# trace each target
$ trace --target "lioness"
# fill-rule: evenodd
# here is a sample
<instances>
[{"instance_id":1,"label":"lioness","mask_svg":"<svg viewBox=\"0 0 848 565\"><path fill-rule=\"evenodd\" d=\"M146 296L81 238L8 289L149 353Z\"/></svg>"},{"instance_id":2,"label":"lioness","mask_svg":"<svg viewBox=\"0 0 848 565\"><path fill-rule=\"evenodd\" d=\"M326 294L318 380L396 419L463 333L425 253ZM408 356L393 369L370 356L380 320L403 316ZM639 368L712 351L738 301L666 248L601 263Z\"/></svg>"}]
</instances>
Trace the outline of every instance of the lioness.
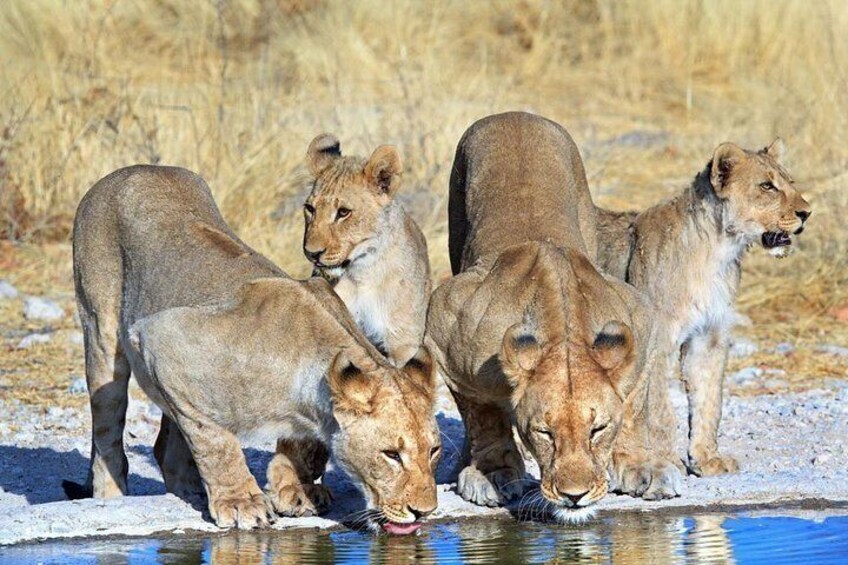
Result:
<instances>
[{"instance_id":1,"label":"lioness","mask_svg":"<svg viewBox=\"0 0 848 565\"><path fill-rule=\"evenodd\" d=\"M691 473L708 476L739 470L735 458L720 452L716 443L721 415L722 389L730 330L736 319L734 303L741 272L741 261L747 249L758 241L773 254L783 257L792 242L792 235L801 233L811 212L807 202L796 189L792 178L779 161L784 145L779 139L760 151L747 151L730 142L719 145L705 167L682 193L643 212L619 213L598 209L600 261L602 269L648 293L657 308L663 348L670 357L669 368L679 364L689 399L689 429L688 466Z\"/></svg>"},{"instance_id":2,"label":"lioness","mask_svg":"<svg viewBox=\"0 0 848 565\"><path fill-rule=\"evenodd\" d=\"M674 425L664 382L655 376L663 358L653 354L654 330L651 313L641 295L628 284L600 275L593 266L595 219L580 155L567 132L558 124L528 113L506 113L485 118L470 126L458 144L450 182L449 225L450 260L455 276L436 289L431 300L426 331L466 425L465 468L460 472L457 490L464 499L483 505L496 505L519 496L525 490L524 465L511 431L512 423L541 468L541 492L561 520L580 520L591 514L591 506L608 492L610 474L617 490L646 498L663 498L678 495L680 475L673 449Z\"/></svg>"},{"instance_id":3,"label":"lioness","mask_svg":"<svg viewBox=\"0 0 848 565\"><path fill-rule=\"evenodd\" d=\"M236 237L223 220L203 179L185 169L136 165L116 171L95 184L80 202L74 226L74 269L76 292L85 337L86 371L92 411L92 458L86 490L96 497L111 497L127 493L127 462L122 441L130 372L165 415L155 452L170 491L192 482L187 464L193 458L208 499L209 512L217 525L247 528L271 522L273 511L286 515L307 515L329 503L329 490L313 482L322 476L330 452L361 488L372 510L372 524L393 533L409 533L436 505L434 470L441 450L433 412L435 368L425 347L401 369L391 366L365 338L327 283L320 279L294 281ZM247 467L237 435L256 434L279 438L268 471L268 484L263 494Z\"/></svg>"},{"instance_id":4,"label":"lioness","mask_svg":"<svg viewBox=\"0 0 848 565\"><path fill-rule=\"evenodd\" d=\"M304 205L305 225L303 252L318 271L334 285L334 290L348 307L359 325L372 342L398 366L403 366L416 352L423 342L427 302L430 292L430 273L426 241L418 226L394 198L400 186L402 171L400 156L393 146L379 146L368 160L341 155L339 139L323 133L312 141L307 152L308 164L315 179L312 190Z\"/></svg>"}]
</instances>

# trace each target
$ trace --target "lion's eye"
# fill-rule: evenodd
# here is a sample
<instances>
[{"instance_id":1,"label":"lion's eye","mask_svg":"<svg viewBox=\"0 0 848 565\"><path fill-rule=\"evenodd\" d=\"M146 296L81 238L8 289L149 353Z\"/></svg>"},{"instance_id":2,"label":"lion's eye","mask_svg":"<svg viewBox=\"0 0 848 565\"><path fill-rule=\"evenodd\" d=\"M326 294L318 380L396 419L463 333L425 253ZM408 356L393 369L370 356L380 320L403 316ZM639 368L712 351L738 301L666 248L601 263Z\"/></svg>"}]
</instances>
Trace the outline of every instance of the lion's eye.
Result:
<instances>
[{"instance_id":1,"label":"lion's eye","mask_svg":"<svg viewBox=\"0 0 848 565\"><path fill-rule=\"evenodd\" d=\"M596 439L603 431L607 429L608 423L597 425L593 427L590 433L591 439Z\"/></svg>"},{"instance_id":2,"label":"lion's eye","mask_svg":"<svg viewBox=\"0 0 848 565\"><path fill-rule=\"evenodd\" d=\"M542 428L537 428L533 431L540 436L550 441L553 441L553 434L551 430Z\"/></svg>"},{"instance_id":3,"label":"lion's eye","mask_svg":"<svg viewBox=\"0 0 848 565\"><path fill-rule=\"evenodd\" d=\"M759 185L762 190L767 192L772 191L776 191L777 189L775 185L770 181L766 181L761 183Z\"/></svg>"},{"instance_id":4,"label":"lion's eye","mask_svg":"<svg viewBox=\"0 0 848 565\"><path fill-rule=\"evenodd\" d=\"M304 209L306 213L310 216L314 215L315 211L315 209L312 205L308 204L304 204Z\"/></svg>"},{"instance_id":5,"label":"lion's eye","mask_svg":"<svg viewBox=\"0 0 848 565\"><path fill-rule=\"evenodd\" d=\"M385 450L381 453L387 458L398 463L403 463L400 455L397 451L389 450Z\"/></svg>"},{"instance_id":6,"label":"lion's eye","mask_svg":"<svg viewBox=\"0 0 848 565\"><path fill-rule=\"evenodd\" d=\"M431 449L430 454L430 458L433 459L439 454L441 450L441 446L435 446Z\"/></svg>"},{"instance_id":7,"label":"lion's eye","mask_svg":"<svg viewBox=\"0 0 848 565\"><path fill-rule=\"evenodd\" d=\"M351 210L347 208L343 207L342 207L337 210L336 219L338 220L346 218L351 215Z\"/></svg>"}]
</instances>

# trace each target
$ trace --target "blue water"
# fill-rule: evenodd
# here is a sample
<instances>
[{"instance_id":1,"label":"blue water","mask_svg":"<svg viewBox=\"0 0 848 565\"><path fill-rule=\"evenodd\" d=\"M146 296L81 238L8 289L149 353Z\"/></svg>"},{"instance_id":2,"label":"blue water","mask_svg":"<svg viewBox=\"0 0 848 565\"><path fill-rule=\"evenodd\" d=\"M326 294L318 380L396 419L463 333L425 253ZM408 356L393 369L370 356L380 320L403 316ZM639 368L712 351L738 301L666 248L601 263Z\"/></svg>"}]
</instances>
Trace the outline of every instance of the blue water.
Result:
<instances>
[{"instance_id":1,"label":"blue water","mask_svg":"<svg viewBox=\"0 0 848 565\"><path fill-rule=\"evenodd\" d=\"M506 519L478 519L429 525L420 535L407 537L371 536L346 530L331 531L307 530L236 532L209 537L174 537L45 543L0 548L0 564L56 563L87 564L156 564L247 563L251 564L366 563L655 563L659 564L692 563L781 564L785 563L848 564L848 516L829 517L816 521L787 516L757 517L728 514L708 514L681 516L640 514L618 514L580 527L522 523Z\"/></svg>"}]
</instances>

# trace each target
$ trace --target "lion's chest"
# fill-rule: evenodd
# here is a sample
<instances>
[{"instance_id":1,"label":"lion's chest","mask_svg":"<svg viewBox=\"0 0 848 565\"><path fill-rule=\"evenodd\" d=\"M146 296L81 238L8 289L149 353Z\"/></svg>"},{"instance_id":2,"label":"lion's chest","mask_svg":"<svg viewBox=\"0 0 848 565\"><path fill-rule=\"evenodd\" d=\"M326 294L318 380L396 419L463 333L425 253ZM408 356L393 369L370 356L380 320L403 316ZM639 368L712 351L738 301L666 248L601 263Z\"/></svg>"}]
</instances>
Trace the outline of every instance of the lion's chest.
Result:
<instances>
[{"instance_id":1,"label":"lion's chest","mask_svg":"<svg viewBox=\"0 0 848 565\"><path fill-rule=\"evenodd\" d=\"M677 311L681 314L677 319L676 329L677 345L681 345L695 333L717 329L721 330L729 328L735 324L737 316L734 306L735 297L739 278L739 258L740 250L737 245L725 244L714 248L710 254L704 257L692 256L686 275L685 291L679 294L680 303Z\"/></svg>"},{"instance_id":2,"label":"lion's chest","mask_svg":"<svg viewBox=\"0 0 848 565\"><path fill-rule=\"evenodd\" d=\"M346 279L342 279L335 288L336 292L348 308L357 324L370 341L380 347L385 347L390 326L390 309L385 291L381 292L378 287L357 285Z\"/></svg>"}]
</instances>

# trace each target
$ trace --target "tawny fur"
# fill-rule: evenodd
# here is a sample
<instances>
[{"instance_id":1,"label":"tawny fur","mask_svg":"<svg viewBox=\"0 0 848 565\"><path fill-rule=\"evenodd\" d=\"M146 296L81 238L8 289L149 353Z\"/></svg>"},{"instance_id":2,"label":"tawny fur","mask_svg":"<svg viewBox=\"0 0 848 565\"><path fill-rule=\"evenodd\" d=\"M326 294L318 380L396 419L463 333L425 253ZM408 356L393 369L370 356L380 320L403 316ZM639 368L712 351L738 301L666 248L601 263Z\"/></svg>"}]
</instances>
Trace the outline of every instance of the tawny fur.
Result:
<instances>
[{"instance_id":1,"label":"tawny fur","mask_svg":"<svg viewBox=\"0 0 848 565\"><path fill-rule=\"evenodd\" d=\"M161 407L165 416L155 450L168 490L183 493L203 484L212 518L221 526L251 527L268 523L274 511L288 516L319 512L330 500L329 490L317 482L331 453L362 489L368 502L383 519L408 523L436 507L434 474L439 437L433 413L435 368L425 347L403 369L393 368L367 340L324 280L294 281L238 239L224 222L203 179L187 170L167 167L136 166L115 171L92 187L79 205L74 228L74 271L77 296L85 338L86 372L92 411L92 458L87 490L97 498L127 494L127 463L123 443L128 381L131 371L145 392ZM277 451L268 468L268 485L263 493L248 469L237 436L258 434L278 438ZM404 459L403 467L383 454L389 448Z\"/></svg>"},{"instance_id":2,"label":"tawny fur","mask_svg":"<svg viewBox=\"0 0 848 565\"><path fill-rule=\"evenodd\" d=\"M608 492L610 475L616 490L647 498L664 498L678 494L680 475L673 451L674 424L664 382L655 377L665 359L654 354L655 327L646 300L631 286L599 274L591 262L596 261L595 210L588 195L582 162L573 141L562 127L543 118L523 113L509 113L487 117L473 124L459 142L451 176L449 212L451 261L455 276L434 291L426 330L465 423L467 439L464 467L458 477L458 492L466 499L482 505L496 505L520 495L526 486L523 461L511 433L512 424L541 467L541 493L560 516L574 511L576 519Z\"/></svg>"},{"instance_id":3,"label":"tawny fur","mask_svg":"<svg viewBox=\"0 0 848 565\"><path fill-rule=\"evenodd\" d=\"M312 190L305 203L304 252L319 272L332 283L336 292L350 310L357 323L372 342L386 353L391 362L401 366L414 355L423 342L427 303L431 288L427 246L423 234L395 197L401 183L402 169L400 156L392 146L379 146L368 159L341 156L338 138L323 133L312 141L306 159L315 178Z\"/></svg>"},{"instance_id":4,"label":"tawny fur","mask_svg":"<svg viewBox=\"0 0 848 565\"><path fill-rule=\"evenodd\" d=\"M767 232L799 233L811 211L808 204L795 187L787 171L777 162L782 144L779 140L759 152L744 150L730 143L719 145L707 166L682 193L643 212L612 212L598 208L600 264L605 271L634 285L648 294L656 308L662 347L668 357L670 370L680 370L689 398L689 432L688 465L690 471L698 475L714 475L738 470L738 462L732 457L719 451L717 439L721 413L723 381L730 331L737 318L734 307L744 253Z\"/></svg>"}]
</instances>

